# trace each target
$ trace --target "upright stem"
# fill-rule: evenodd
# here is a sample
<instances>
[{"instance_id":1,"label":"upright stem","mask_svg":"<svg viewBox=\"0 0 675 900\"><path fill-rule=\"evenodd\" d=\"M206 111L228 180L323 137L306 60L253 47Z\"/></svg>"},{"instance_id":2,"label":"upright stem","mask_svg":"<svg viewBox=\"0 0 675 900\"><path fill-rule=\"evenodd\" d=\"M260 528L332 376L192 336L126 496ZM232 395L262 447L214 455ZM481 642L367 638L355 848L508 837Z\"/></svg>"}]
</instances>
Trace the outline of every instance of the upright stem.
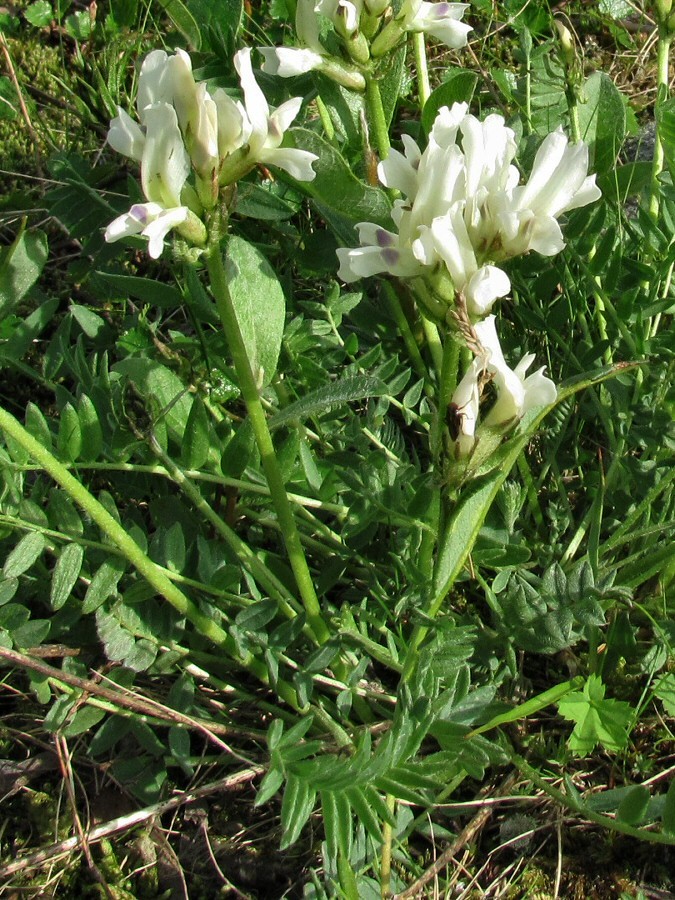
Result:
<instances>
[{"instance_id":1,"label":"upright stem","mask_svg":"<svg viewBox=\"0 0 675 900\"><path fill-rule=\"evenodd\" d=\"M263 467L284 540L289 559L312 632L319 643L324 643L329 639L330 633L322 617L319 603L294 518L292 509L278 463L274 446L237 317L229 290L219 240L214 240L206 253L207 266L212 290L232 356L241 391L261 457Z\"/></svg>"},{"instance_id":2,"label":"upright stem","mask_svg":"<svg viewBox=\"0 0 675 900\"><path fill-rule=\"evenodd\" d=\"M422 111L431 93L426 52L426 46L423 32L413 33L413 46L417 76L418 96L420 111Z\"/></svg>"},{"instance_id":3,"label":"upright stem","mask_svg":"<svg viewBox=\"0 0 675 900\"><path fill-rule=\"evenodd\" d=\"M669 54L673 36L665 25L660 25L659 30L657 65L657 104L663 102L667 98L669 83ZM658 218L660 203L660 193L659 176L663 168L665 155L658 127L655 142L652 169L649 212L654 219Z\"/></svg>"},{"instance_id":4,"label":"upright stem","mask_svg":"<svg viewBox=\"0 0 675 900\"><path fill-rule=\"evenodd\" d=\"M375 138L375 142L380 159L385 160L389 153L390 147L389 134L380 91L376 80L369 74L366 78L366 100L369 124Z\"/></svg>"},{"instance_id":5,"label":"upright stem","mask_svg":"<svg viewBox=\"0 0 675 900\"><path fill-rule=\"evenodd\" d=\"M441 457L443 428L446 412L456 386L461 346L451 333L446 333L443 348L440 382L438 388L438 406L432 427L431 441L432 458L436 467Z\"/></svg>"},{"instance_id":6,"label":"upright stem","mask_svg":"<svg viewBox=\"0 0 675 900\"><path fill-rule=\"evenodd\" d=\"M431 391L429 373L401 304L400 300L390 281L382 280L382 290L389 305L390 310L405 344L413 367L417 375L424 379L425 391Z\"/></svg>"}]
</instances>

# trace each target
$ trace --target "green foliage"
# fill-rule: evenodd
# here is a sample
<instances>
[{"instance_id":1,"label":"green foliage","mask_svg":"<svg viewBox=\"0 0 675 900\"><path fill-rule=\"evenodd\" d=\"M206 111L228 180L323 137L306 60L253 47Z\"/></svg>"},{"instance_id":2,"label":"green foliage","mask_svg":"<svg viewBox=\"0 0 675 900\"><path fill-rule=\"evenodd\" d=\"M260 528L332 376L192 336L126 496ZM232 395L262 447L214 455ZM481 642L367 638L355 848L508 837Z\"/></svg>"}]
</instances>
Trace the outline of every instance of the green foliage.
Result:
<instances>
[{"instance_id":1,"label":"green foliage","mask_svg":"<svg viewBox=\"0 0 675 900\"><path fill-rule=\"evenodd\" d=\"M234 235L228 242L226 262L230 292L236 312L254 378L260 387L268 386L275 374L283 335L285 315L285 301L281 286L273 271L263 256L251 245Z\"/></svg>"},{"instance_id":2,"label":"green foliage","mask_svg":"<svg viewBox=\"0 0 675 900\"><path fill-rule=\"evenodd\" d=\"M578 756L587 756L599 744L609 750L616 752L624 748L628 739L628 729L635 713L630 705L623 701L605 699L606 688L598 675L591 675L587 680L583 690L569 694L558 704L559 712L565 718L576 723L568 742L569 749ZM642 807L642 793L627 802L626 817Z\"/></svg>"},{"instance_id":3,"label":"green foliage","mask_svg":"<svg viewBox=\"0 0 675 900\"><path fill-rule=\"evenodd\" d=\"M484 40L479 69L435 66L442 79L418 113L404 45L376 65L385 125L424 144L439 108L464 101L483 118L502 101L519 143L517 167L527 173L546 133L579 126L604 195L596 205L561 216L566 250L546 260L534 252L506 263L514 294L496 310L506 357L534 352L559 387L555 406L530 410L510 431L485 430L467 461L458 463L437 409L444 364L434 354L433 329L408 294L365 280L356 289L337 283L335 248L355 245L358 222L392 225L393 193L374 185L376 133L367 100L312 72L290 81L258 75L272 106L301 93L307 101L284 145L318 154L312 183L255 170L239 183L228 207L230 234L222 242L228 287L273 449L260 443L241 378L205 263L211 250L148 262L141 238L106 245L103 229L142 197L138 186L106 149L100 158L66 147L44 162L49 179L39 203L60 229L36 220L7 235L0 259L0 362L5 380L4 406L25 422L25 431L113 517L166 586L163 594L123 552L73 489L60 486L35 462L19 429L6 428L0 448L0 649L34 654L66 648L49 676L30 672L30 693L44 708L43 728L109 771L142 804L152 803L215 766L220 778L225 745L229 767L264 764L254 804L280 826L273 839L285 851L312 832L324 866L311 874L316 896L379 896L383 842L396 848L391 890L403 890L421 873L418 850L430 838L452 840L458 826L445 804L464 801L514 757L514 724L531 764L563 769L569 806L577 816L612 813L610 822L669 840L675 833L675 791L652 778L675 706L672 646L675 406L672 380L675 240L673 100L661 95L655 111L667 168L660 174L622 149L632 121L627 98L604 72L584 76L560 54L544 4L473 5L476 33ZM294 21L293 3L250 4L204 0L110 0L96 15L34 1L20 14L31 35L59 20L74 57L63 95L101 143L118 104L130 110L136 88L135 65L153 24L167 46L195 49L194 66L235 98L232 51L267 34L279 44ZM270 456L277 463L326 636L300 587L297 562L269 475ZM598 751L611 755L616 788L580 794L566 771ZM118 704L75 686L101 669ZM582 15L607 16L618 30L626 5L608 2ZM0 80L1 115L17 115L15 86ZM509 23L491 60L492 13ZM129 697L145 700L148 693L163 702L130 709ZM446 337L457 324L451 314L439 327ZM177 608L166 583L186 602Z\"/></svg>"}]
</instances>

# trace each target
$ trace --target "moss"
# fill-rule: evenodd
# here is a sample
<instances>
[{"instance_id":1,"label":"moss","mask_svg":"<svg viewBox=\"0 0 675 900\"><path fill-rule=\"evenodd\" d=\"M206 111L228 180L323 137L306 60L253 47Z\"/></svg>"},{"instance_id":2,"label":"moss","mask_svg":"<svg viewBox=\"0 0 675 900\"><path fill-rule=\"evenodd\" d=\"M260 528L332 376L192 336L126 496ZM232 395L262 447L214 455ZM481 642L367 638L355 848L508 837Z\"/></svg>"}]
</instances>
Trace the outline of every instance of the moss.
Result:
<instances>
[{"instance_id":1,"label":"moss","mask_svg":"<svg viewBox=\"0 0 675 900\"><path fill-rule=\"evenodd\" d=\"M66 149L87 153L98 150L102 143L101 136L86 123L68 106L67 93L63 85L77 93L77 82L71 62L66 56L66 49L44 40L41 30L30 28L18 38L7 37L7 44L13 68L30 121L32 130L21 110L18 100L14 101L16 113L12 119L0 119L0 145L3 149L3 170L12 173L17 173L16 177L3 179L2 193L7 194L19 189L25 192L28 179L38 179L43 175L42 164L54 151Z\"/></svg>"}]
</instances>

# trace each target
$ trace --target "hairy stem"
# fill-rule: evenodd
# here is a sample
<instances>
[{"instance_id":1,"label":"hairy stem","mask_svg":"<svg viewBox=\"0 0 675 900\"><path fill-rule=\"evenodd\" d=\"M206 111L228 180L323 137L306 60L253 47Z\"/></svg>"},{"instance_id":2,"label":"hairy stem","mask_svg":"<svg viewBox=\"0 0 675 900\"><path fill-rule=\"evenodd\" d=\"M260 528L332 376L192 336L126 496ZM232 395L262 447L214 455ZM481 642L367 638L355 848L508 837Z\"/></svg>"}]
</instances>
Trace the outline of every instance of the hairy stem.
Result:
<instances>
[{"instance_id":1,"label":"hairy stem","mask_svg":"<svg viewBox=\"0 0 675 900\"><path fill-rule=\"evenodd\" d=\"M317 641L322 644L329 639L330 633L322 617L318 599L296 525L290 501L288 497L260 396L251 367L246 348L230 293L219 240L215 240L206 253L208 271L212 290L232 356L240 387L260 454L271 497L281 528L290 563L307 616L308 623Z\"/></svg>"}]
</instances>

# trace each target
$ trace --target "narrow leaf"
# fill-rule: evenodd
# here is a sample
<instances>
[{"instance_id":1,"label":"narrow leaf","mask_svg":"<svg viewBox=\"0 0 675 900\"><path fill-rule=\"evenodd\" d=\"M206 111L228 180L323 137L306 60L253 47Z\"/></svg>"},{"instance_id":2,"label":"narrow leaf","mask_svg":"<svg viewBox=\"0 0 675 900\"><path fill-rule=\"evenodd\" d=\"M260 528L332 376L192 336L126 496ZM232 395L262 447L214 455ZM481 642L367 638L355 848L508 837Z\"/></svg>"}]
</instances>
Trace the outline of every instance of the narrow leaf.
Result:
<instances>
[{"instance_id":1,"label":"narrow leaf","mask_svg":"<svg viewBox=\"0 0 675 900\"><path fill-rule=\"evenodd\" d=\"M345 378L309 393L304 397L286 407L271 418L269 424L271 428L276 428L294 421L302 422L309 417L346 403L371 397L383 396L389 392L385 383L378 378L371 376L355 376Z\"/></svg>"},{"instance_id":2,"label":"narrow leaf","mask_svg":"<svg viewBox=\"0 0 675 900\"><path fill-rule=\"evenodd\" d=\"M70 543L64 547L59 556L53 570L50 594L50 602L53 609L58 610L64 605L70 596L80 574L84 553L83 547L75 543Z\"/></svg>"},{"instance_id":3,"label":"narrow leaf","mask_svg":"<svg viewBox=\"0 0 675 900\"><path fill-rule=\"evenodd\" d=\"M30 532L23 536L7 557L3 569L5 579L15 578L24 573L34 564L43 551L46 543L44 536L39 532Z\"/></svg>"}]
</instances>

